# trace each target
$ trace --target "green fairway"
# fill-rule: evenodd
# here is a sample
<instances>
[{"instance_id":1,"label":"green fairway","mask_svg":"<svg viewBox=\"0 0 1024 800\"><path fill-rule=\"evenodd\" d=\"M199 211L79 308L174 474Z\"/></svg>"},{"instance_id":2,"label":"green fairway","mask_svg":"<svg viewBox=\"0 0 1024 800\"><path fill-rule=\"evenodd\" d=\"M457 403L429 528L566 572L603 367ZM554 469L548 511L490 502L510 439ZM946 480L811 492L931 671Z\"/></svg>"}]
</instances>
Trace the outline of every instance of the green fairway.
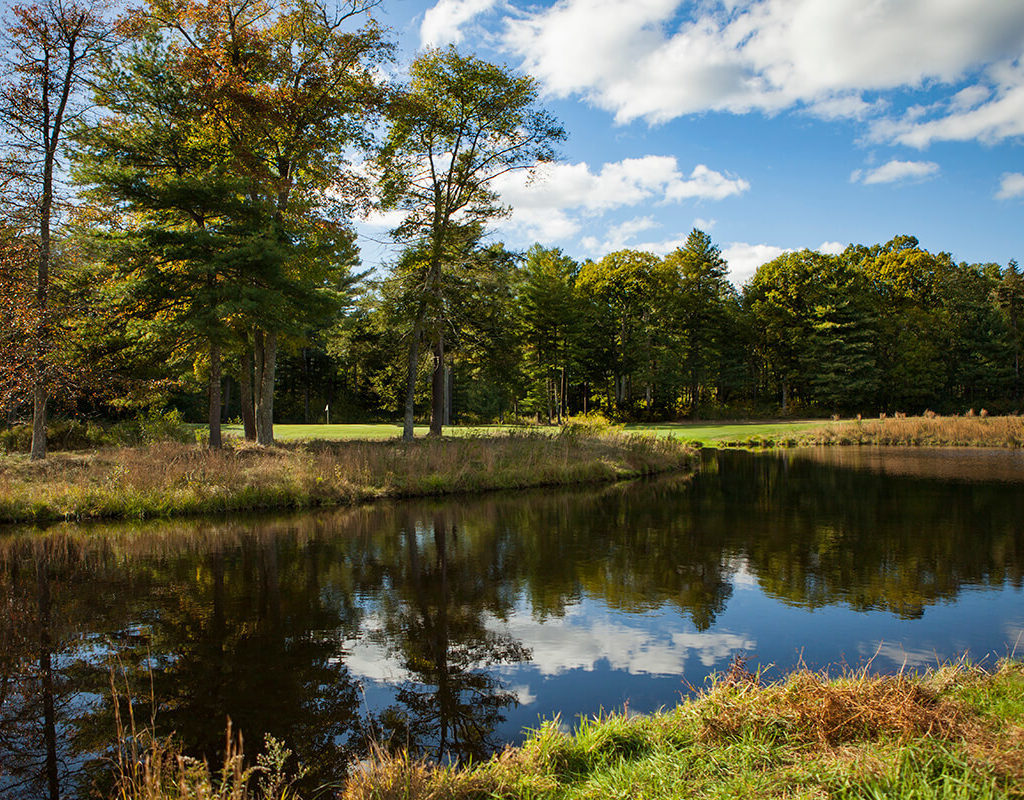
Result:
<instances>
[{"instance_id":1,"label":"green fairway","mask_svg":"<svg viewBox=\"0 0 1024 800\"><path fill-rule=\"evenodd\" d=\"M397 438L401 436L402 426L394 424L274 424L274 438L284 441L303 439L338 440L353 440L362 439L379 440ZM513 426L445 426L444 433L449 436L481 435L507 431ZM241 425L233 424L223 426L224 434L241 437L244 433ZM428 431L428 426L416 425L415 436L425 436Z\"/></svg>"},{"instance_id":2,"label":"green fairway","mask_svg":"<svg viewBox=\"0 0 1024 800\"><path fill-rule=\"evenodd\" d=\"M632 424L624 426L627 432L647 433L659 436L680 438L689 441L699 441L708 446L718 442L745 440L751 437L777 438L800 433L829 423L823 420L802 420L791 422L737 422L725 424L687 423ZM275 424L274 437L282 441L305 439L340 440L372 439L377 440L401 437L402 427L395 424ZM491 425L487 426L445 426L445 436L483 435L506 432L517 427L508 425ZM225 435L241 436L243 428L239 425L225 425ZM529 431L557 431L557 426L530 426ZM415 429L416 436L426 436L428 427L419 425Z\"/></svg>"},{"instance_id":3,"label":"green fairway","mask_svg":"<svg viewBox=\"0 0 1024 800\"><path fill-rule=\"evenodd\" d=\"M722 441L741 441L752 437L773 438L784 437L804 432L831 423L825 420L801 420L790 422L739 422L712 424L700 422L690 423L634 424L624 426L626 431L648 433L652 433L659 436L669 436L683 439L687 441L698 441L706 445L713 445Z\"/></svg>"}]
</instances>

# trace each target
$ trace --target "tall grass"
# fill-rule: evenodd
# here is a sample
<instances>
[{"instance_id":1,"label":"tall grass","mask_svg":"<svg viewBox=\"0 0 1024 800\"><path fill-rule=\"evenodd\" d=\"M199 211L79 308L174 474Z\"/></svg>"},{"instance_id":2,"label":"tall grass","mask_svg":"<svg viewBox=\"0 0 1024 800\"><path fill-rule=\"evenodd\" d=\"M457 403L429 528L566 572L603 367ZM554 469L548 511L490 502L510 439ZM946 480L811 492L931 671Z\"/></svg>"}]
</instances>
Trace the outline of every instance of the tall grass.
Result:
<instances>
[{"instance_id":1,"label":"tall grass","mask_svg":"<svg viewBox=\"0 0 1024 800\"><path fill-rule=\"evenodd\" d=\"M818 797L901 798L907 797L1006 798L1024 795L1024 728L1019 727L1024 709L1024 666L1007 660L992 672L959 664L921 676L876 677L861 671L834 679L804 670L768 686L742 669L715 681L705 693L668 711L648 716L613 715L586 721L570 734L556 720L546 723L519 748L510 749L484 763L460 769L410 758L407 754L379 753L350 778L342 796L346 800L468 800L476 798L585 798Z\"/></svg>"},{"instance_id":2,"label":"tall grass","mask_svg":"<svg viewBox=\"0 0 1024 800\"><path fill-rule=\"evenodd\" d=\"M797 433L722 439L717 443L726 446L768 447L777 446L860 445L930 446L1013 448L1024 448L1024 417L1016 416L995 417L970 415L962 416L947 416L927 415L918 417L892 417L834 422Z\"/></svg>"},{"instance_id":3,"label":"tall grass","mask_svg":"<svg viewBox=\"0 0 1024 800\"><path fill-rule=\"evenodd\" d=\"M519 747L507 749L484 762L462 766L434 762L375 746L351 771L338 800L471 800L525 798L537 800L582 800L586 798L709 798L716 797L821 798L1008 798L1024 796L1024 663L1006 659L990 670L960 662L919 675L876 676L863 669L836 677L804 670L768 684L735 663L728 674L716 676L702 693L672 709L649 715L613 714L583 721L572 733L556 719L544 723ZM254 767L245 766L240 740L229 728L224 763L215 769L184 757L168 744L153 743L116 764L117 800L287 800L294 797L294 775L288 775L287 751L274 741Z\"/></svg>"},{"instance_id":4,"label":"tall grass","mask_svg":"<svg viewBox=\"0 0 1024 800\"><path fill-rule=\"evenodd\" d=\"M692 462L692 452L679 442L613 433L585 435L570 432L557 436L525 433L440 440L396 441L304 442L263 449L237 442L219 451L169 441L140 448L105 449L86 454L60 453L40 463L18 456L0 457L0 522L125 517L140 518L247 510L339 506L382 497L403 497L606 481L683 468Z\"/></svg>"}]
</instances>

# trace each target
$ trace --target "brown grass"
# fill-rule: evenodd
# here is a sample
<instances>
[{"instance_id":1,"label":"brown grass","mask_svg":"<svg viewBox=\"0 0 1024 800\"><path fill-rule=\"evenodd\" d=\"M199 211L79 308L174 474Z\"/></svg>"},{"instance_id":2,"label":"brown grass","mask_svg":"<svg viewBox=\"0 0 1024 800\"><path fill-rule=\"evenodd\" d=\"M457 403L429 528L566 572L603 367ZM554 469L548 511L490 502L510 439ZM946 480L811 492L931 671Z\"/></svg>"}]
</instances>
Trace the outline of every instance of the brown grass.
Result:
<instances>
[{"instance_id":1,"label":"brown grass","mask_svg":"<svg viewBox=\"0 0 1024 800\"><path fill-rule=\"evenodd\" d=\"M916 737L963 740L977 733L977 726L961 707L919 680L903 674L892 677L873 676L864 671L833 680L824 674L803 670L792 674L785 682L761 687L755 679L748 682L724 681L715 686L693 706L701 724L701 738L729 738L745 730L784 736L790 741L833 748L841 745L890 737L906 740Z\"/></svg>"},{"instance_id":2,"label":"brown grass","mask_svg":"<svg viewBox=\"0 0 1024 800\"><path fill-rule=\"evenodd\" d=\"M799 444L828 445L868 444L879 445L953 446L1012 448L1024 447L1024 417L1016 416L988 417L976 416L922 416L848 421L829 424L803 433L799 438Z\"/></svg>"},{"instance_id":3,"label":"brown grass","mask_svg":"<svg viewBox=\"0 0 1024 800\"><path fill-rule=\"evenodd\" d=\"M304 508L345 505L381 497L407 497L512 488L607 481L683 468L691 463L692 453L685 446L664 440L618 434L545 436L516 434L507 436L429 440L406 443L395 441L307 442L263 449L237 442L219 452L179 443L163 443L141 448L106 449L87 454L59 453L38 464L19 456L0 456L0 522L121 517L146 518L184 514L282 508Z\"/></svg>"}]
</instances>

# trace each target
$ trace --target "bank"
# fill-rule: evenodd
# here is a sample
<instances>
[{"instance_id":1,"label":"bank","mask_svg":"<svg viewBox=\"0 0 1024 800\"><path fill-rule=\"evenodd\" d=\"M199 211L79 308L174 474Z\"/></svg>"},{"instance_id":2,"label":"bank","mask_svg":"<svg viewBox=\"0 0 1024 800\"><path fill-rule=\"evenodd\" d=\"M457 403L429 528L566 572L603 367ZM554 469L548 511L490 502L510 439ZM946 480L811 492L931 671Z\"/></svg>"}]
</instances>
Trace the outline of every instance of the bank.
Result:
<instances>
[{"instance_id":1,"label":"bank","mask_svg":"<svg viewBox=\"0 0 1024 800\"><path fill-rule=\"evenodd\" d=\"M1024 663L1005 659L987 668L960 663L921 673L879 677L862 671L835 677L801 670L775 682L766 682L736 664L692 699L653 715L612 715L583 722L572 732L560 720L547 721L519 747L509 748L483 763L458 766L436 764L380 743L370 757L355 765L345 785L327 794L349 800L474 800L529 797L534 800L742 798L1018 798L1024 795ZM271 746L273 769L263 772L239 769L243 757L236 749L228 755L238 763L213 774L203 765L168 757L166 749L122 773L119 797L125 800L157 800L181 796L295 798L287 752Z\"/></svg>"},{"instance_id":2,"label":"bank","mask_svg":"<svg viewBox=\"0 0 1024 800\"><path fill-rule=\"evenodd\" d=\"M570 486L619 480L690 468L695 464L695 450L680 441L614 432L590 432L567 428L557 435L527 432L412 441L295 441L264 449L233 439L220 451L178 442L163 442L141 447L104 448L92 451L52 453L45 461L33 462L23 455L0 456L0 523L127 518L153 518L198 514L343 506L380 498L415 497L546 486Z\"/></svg>"}]
</instances>

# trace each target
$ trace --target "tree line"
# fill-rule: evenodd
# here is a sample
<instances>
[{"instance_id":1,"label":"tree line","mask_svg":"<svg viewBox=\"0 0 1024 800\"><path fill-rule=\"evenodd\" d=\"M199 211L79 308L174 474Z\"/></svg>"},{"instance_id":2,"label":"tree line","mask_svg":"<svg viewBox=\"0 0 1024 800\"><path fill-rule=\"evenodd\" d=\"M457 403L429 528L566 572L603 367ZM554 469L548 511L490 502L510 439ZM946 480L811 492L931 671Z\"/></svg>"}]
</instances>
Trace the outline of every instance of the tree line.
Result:
<instances>
[{"instance_id":1,"label":"tree line","mask_svg":"<svg viewBox=\"0 0 1024 800\"><path fill-rule=\"evenodd\" d=\"M741 291L731 285L720 249L700 230L666 257L626 249L583 264L540 244L521 254L488 240L488 224L506 212L492 186L495 177L553 160L565 130L540 105L537 84L529 77L447 47L418 55L402 80L388 78L393 46L374 18L374 0L147 0L115 17L103 0L47 0L10 8L6 22L0 107L5 126L0 173L4 189L0 215L0 407L9 421L33 415L32 457L45 457L47 409L56 403L65 413L112 415L171 404L209 420L209 445L220 446L222 419L239 418L249 439L271 445L275 421L399 419L410 439L416 417L429 418L432 434L453 421L550 420L595 410L617 419L674 419L681 416L953 410L979 405L1002 411L1020 408L1021 276L1017 266L959 264L905 236L876 246L852 246L840 255L790 252L763 266ZM400 255L373 275L362 270L352 221L372 209L395 211Z\"/></svg>"},{"instance_id":2,"label":"tree line","mask_svg":"<svg viewBox=\"0 0 1024 800\"><path fill-rule=\"evenodd\" d=\"M910 235L872 246L852 245L836 256L812 251L788 252L761 266L742 290L732 286L721 251L704 231L693 230L684 245L664 257L627 249L579 263L558 250L537 245L521 255L494 244L477 250L452 277L445 319L449 346L449 404L455 417L475 421L528 417L550 422L595 410L621 421L782 414L855 414L988 411L1010 413L1021 408L1021 312L1024 307L1024 279L1015 261L1008 265L956 263L948 253L930 253ZM400 269L370 287L353 314L322 333L324 354L345 381L349 397L362 408L396 409L394 328L402 273Z\"/></svg>"}]
</instances>

